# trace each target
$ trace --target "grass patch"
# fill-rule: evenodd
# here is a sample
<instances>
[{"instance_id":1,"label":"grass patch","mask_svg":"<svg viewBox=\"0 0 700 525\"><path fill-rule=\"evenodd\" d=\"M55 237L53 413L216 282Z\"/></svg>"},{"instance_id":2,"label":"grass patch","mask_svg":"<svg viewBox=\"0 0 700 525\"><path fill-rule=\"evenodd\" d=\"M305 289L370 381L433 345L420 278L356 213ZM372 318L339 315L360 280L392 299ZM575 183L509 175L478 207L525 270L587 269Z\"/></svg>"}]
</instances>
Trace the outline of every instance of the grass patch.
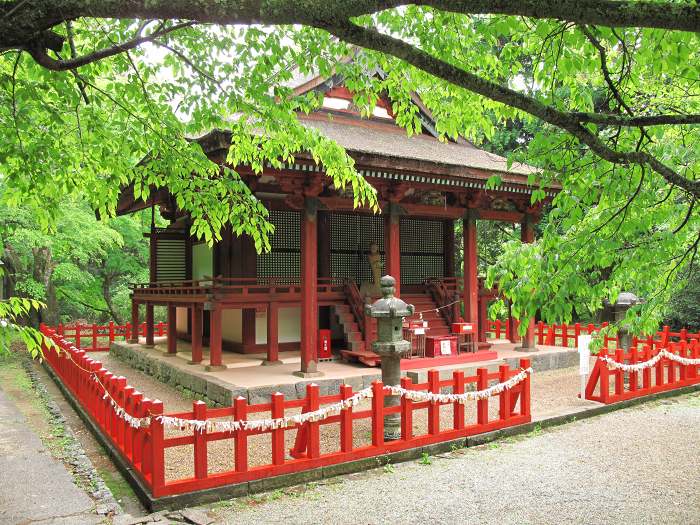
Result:
<instances>
[{"instance_id":1,"label":"grass patch","mask_svg":"<svg viewBox=\"0 0 700 525\"><path fill-rule=\"evenodd\" d=\"M97 468L98 473L117 501L121 501L125 499L133 499L137 497L128 483L118 472L103 468Z\"/></svg>"}]
</instances>

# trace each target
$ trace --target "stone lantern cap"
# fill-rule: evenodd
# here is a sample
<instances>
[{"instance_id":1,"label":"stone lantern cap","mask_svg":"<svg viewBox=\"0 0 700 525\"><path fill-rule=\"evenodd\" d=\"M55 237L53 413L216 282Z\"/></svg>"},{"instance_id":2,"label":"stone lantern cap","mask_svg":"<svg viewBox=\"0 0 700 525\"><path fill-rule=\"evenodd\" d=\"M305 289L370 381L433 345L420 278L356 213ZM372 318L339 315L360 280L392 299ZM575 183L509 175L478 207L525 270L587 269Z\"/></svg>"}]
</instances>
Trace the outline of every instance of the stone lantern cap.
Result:
<instances>
[{"instance_id":1,"label":"stone lantern cap","mask_svg":"<svg viewBox=\"0 0 700 525\"><path fill-rule=\"evenodd\" d=\"M372 304L365 307L367 314L374 318L401 318L411 316L414 312L414 306L406 303L402 299L394 297L395 289L395 278L387 275L380 279L380 287L383 296Z\"/></svg>"},{"instance_id":2,"label":"stone lantern cap","mask_svg":"<svg viewBox=\"0 0 700 525\"><path fill-rule=\"evenodd\" d=\"M642 303L642 300L637 297L634 293L630 292L621 292L618 296L616 301L614 305L616 307L627 307L638 304Z\"/></svg>"}]
</instances>

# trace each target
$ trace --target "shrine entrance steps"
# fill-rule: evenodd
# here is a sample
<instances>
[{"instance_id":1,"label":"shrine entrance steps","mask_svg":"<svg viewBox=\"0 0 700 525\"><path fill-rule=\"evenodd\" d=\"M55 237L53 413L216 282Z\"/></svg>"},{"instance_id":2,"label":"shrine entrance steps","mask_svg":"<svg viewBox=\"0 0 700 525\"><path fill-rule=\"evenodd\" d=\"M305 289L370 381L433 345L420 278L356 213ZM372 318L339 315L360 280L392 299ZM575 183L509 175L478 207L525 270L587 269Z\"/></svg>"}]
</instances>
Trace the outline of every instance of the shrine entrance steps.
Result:
<instances>
[{"instance_id":1,"label":"shrine entrance steps","mask_svg":"<svg viewBox=\"0 0 700 525\"><path fill-rule=\"evenodd\" d=\"M371 350L371 342L376 339L376 326L374 322L369 323L369 338L364 338L360 327L348 304L335 304L334 309L340 325L343 329L347 348L341 351L341 355L344 361L348 362L357 361L370 367L379 366L380 362L379 356ZM421 318L428 322L427 336L443 336L451 334L450 327L437 309L437 306L431 296L425 293L402 294L402 299L409 304L413 304L416 312L411 319L415 320Z\"/></svg>"}]
</instances>

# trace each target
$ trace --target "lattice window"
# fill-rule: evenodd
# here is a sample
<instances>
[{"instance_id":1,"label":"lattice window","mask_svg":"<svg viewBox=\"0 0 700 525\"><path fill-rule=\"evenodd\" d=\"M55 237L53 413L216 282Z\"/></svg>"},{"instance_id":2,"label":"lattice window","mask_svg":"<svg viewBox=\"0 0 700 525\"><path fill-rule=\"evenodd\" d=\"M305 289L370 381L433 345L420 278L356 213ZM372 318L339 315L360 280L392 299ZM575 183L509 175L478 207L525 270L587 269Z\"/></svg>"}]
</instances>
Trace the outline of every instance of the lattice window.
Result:
<instances>
[{"instance_id":1,"label":"lattice window","mask_svg":"<svg viewBox=\"0 0 700 525\"><path fill-rule=\"evenodd\" d=\"M419 219L411 218L402 218L400 222L401 268L401 284L421 284L426 277L444 277L444 223L440 220Z\"/></svg>"},{"instance_id":2,"label":"lattice window","mask_svg":"<svg viewBox=\"0 0 700 525\"><path fill-rule=\"evenodd\" d=\"M256 263L257 277L300 277L300 263L301 213L295 211L271 210L269 219L276 228L270 239L272 250L268 253L258 254Z\"/></svg>"},{"instance_id":3,"label":"lattice window","mask_svg":"<svg viewBox=\"0 0 700 525\"><path fill-rule=\"evenodd\" d=\"M330 218L330 245L331 259L330 264L332 276L354 279L357 283L372 282L372 273L367 258L372 242L376 243L381 256L382 265L385 265L384 248L384 220L383 216L342 213L331 213Z\"/></svg>"},{"instance_id":4,"label":"lattice window","mask_svg":"<svg viewBox=\"0 0 700 525\"><path fill-rule=\"evenodd\" d=\"M186 244L184 232L181 234L175 230L157 228L152 231L151 242L155 244L155 281L178 281L187 279Z\"/></svg>"}]
</instances>

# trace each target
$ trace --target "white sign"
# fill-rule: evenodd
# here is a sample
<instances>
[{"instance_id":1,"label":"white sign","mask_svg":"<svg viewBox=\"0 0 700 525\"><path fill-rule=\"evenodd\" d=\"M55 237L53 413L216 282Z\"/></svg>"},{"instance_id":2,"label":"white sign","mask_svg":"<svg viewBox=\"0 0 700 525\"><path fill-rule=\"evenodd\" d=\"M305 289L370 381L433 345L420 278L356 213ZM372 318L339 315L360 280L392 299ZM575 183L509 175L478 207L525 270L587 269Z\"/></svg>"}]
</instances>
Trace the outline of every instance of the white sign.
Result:
<instances>
[{"instance_id":1,"label":"white sign","mask_svg":"<svg viewBox=\"0 0 700 525\"><path fill-rule=\"evenodd\" d=\"M451 344L450 340L441 340L440 343L440 351L441 355L451 355L452 351L451 350Z\"/></svg>"},{"instance_id":2,"label":"white sign","mask_svg":"<svg viewBox=\"0 0 700 525\"><path fill-rule=\"evenodd\" d=\"M590 350L589 348L591 340L591 335L580 335L578 338L579 366L580 369L579 372L580 375L585 375L589 374L589 368Z\"/></svg>"},{"instance_id":3,"label":"white sign","mask_svg":"<svg viewBox=\"0 0 700 525\"><path fill-rule=\"evenodd\" d=\"M424 335L425 333L425 328L415 328L413 331L415 335Z\"/></svg>"},{"instance_id":4,"label":"white sign","mask_svg":"<svg viewBox=\"0 0 700 525\"><path fill-rule=\"evenodd\" d=\"M590 349L591 335L579 335L578 340L579 362L580 386L580 396L582 400L585 399L585 393L589 371Z\"/></svg>"}]
</instances>

